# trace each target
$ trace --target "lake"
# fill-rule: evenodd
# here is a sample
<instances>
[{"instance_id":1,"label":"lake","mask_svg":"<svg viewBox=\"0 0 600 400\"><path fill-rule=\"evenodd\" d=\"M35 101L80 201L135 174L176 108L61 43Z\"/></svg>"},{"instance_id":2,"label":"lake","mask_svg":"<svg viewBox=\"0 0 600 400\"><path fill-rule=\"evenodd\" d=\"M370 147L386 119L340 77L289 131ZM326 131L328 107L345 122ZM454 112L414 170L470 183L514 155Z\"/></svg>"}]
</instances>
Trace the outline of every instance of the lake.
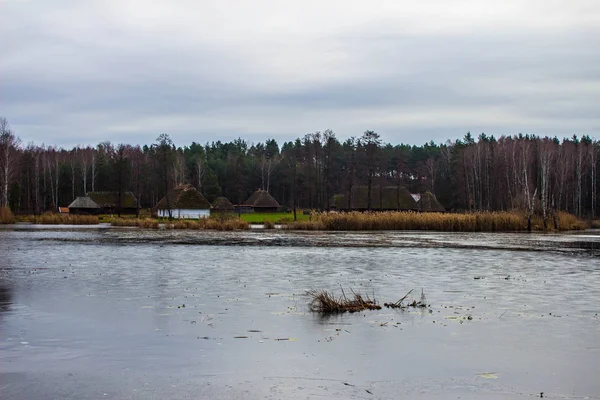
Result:
<instances>
[{"instance_id":1,"label":"lake","mask_svg":"<svg viewBox=\"0 0 600 400\"><path fill-rule=\"evenodd\" d=\"M600 235L596 230L574 234L530 234L382 232L361 233L258 231L231 232L159 231L103 227L69 227L18 225L0 227L0 396L4 399L309 399L313 398L362 399L515 399L541 397L567 399L600 398ZM359 313L325 316L309 312L307 290L326 289L341 295L340 286L374 297L381 303L396 301L412 289L417 301L424 290L429 309L364 311Z\"/></svg>"}]
</instances>

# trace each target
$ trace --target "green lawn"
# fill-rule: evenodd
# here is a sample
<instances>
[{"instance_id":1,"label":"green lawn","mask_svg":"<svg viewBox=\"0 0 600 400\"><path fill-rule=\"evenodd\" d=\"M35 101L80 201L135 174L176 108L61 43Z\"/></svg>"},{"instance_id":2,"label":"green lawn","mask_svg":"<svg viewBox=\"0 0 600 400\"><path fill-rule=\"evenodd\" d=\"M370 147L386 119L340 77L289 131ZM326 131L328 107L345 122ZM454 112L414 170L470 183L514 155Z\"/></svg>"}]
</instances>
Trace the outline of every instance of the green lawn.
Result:
<instances>
[{"instance_id":1,"label":"green lawn","mask_svg":"<svg viewBox=\"0 0 600 400\"><path fill-rule=\"evenodd\" d=\"M241 214L241 218L246 221L250 223L257 223L255 224L263 223L268 220L274 223L287 222L293 221L293 213L247 213L245 214ZM297 221L309 220L310 216L308 215L303 215L301 211L297 211Z\"/></svg>"}]
</instances>

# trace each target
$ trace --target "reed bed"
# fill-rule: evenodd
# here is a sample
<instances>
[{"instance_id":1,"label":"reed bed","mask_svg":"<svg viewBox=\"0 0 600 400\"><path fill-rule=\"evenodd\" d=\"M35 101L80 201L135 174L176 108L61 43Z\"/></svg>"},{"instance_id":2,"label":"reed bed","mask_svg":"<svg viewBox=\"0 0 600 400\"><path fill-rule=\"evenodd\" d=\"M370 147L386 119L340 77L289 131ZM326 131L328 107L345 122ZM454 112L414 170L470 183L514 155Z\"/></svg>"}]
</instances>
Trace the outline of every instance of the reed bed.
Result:
<instances>
[{"instance_id":1,"label":"reed bed","mask_svg":"<svg viewBox=\"0 0 600 400\"><path fill-rule=\"evenodd\" d=\"M556 217L557 219L558 230L584 230L590 227L591 225L579 219L575 216L566 212L558 212ZM541 221L542 227L543 225L543 221Z\"/></svg>"},{"instance_id":2,"label":"reed bed","mask_svg":"<svg viewBox=\"0 0 600 400\"><path fill-rule=\"evenodd\" d=\"M159 229L159 223L157 220L149 218L139 219L116 218L111 221L111 226L122 226L137 227L147 229Z\"/></svg>"},{"instance_id":3,"label":"reed bed","mask_svg":"<svg viewBox=\"0 0 600 400\"><path fill-rule=\"evenodd\" d=\"M249 223L243 220L236 218L226 219L204 218L197 220L179 220L165 225L167 229L180 229L203 230L218 230L222 231L245 230L249 229Z\"/></svg>"},{"instance_id":4,"label":"reed bed","mask_svg":"<svg viewBox=\"0 0 600 400\"><path fill-rule=\"evenodd\" d=\"M342 289L342 296L336 297L333 293L323 290L317 291L310 291L306 293L312 298L309 304L309 309L314 312L325 313L333 313L358 312L366 310L380 310L381 308L375 300L371 299L368 295L362 296L361 294L353 292L351 297L347 298Z\"/></svg>"},{"instance_id":5,"label":"reed bed","mask_svg":"<svg viewBox=\"0 0 600 400\"><path fill-rule=\"evenodd\" d=\"M11 224L15 223L16 220L9 207L0 207L0 224Z\"/></svg>"},{"instance_id":6,"label":"reed bed","mask_svg":"<svg viewBox=\"0 0 600 400\"><path fill-rule=\"evenodd\" d=\"M443 213L391 212L359 212L337 213L314 213L310 221L301 221L288 224L285 228L296 230L360 231L387 230L416 230L462 232L492 232L523 231L527 229L527 218L524 213L514 212ZM585 229L586 224L571 215L566 213L558 213L558 230ZM540 223L536 220L533 225L534 230L544 230L543 221ZM552 229L551 219L547 229Z\"/></svg>"},{"instance_id":7,"label":"reed bed","mask_svg":"<svg viewBox=\"0 0 600 400\"><path fill-rule=\"evenodd\" d=\"M27 219L36 224L55 225L94 225L99 224L99 220L98 216L92 215L80 215L58 214L44 214L37 216L33 216Z\"/></svg>"}]
</instances>

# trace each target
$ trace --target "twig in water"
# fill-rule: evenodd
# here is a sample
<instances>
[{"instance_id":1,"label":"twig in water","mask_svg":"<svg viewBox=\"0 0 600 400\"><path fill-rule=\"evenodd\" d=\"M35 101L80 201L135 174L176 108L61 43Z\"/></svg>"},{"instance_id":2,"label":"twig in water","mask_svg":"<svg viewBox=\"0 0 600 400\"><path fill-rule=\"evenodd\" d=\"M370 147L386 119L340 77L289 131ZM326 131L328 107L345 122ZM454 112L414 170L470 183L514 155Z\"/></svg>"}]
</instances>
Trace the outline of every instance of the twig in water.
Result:
<instances>
[{"instance_id":1,"label":"twig in water","mask_svg":"<svg viewBox=\"0 0 600 400\"><path fill-rule=\"evenodd\" d=\"M507 310L505 310L503 314L502 312L502 315L498 318L501 319L506 313L507 312L509 311Z\"/></svg>"}]
</instances>

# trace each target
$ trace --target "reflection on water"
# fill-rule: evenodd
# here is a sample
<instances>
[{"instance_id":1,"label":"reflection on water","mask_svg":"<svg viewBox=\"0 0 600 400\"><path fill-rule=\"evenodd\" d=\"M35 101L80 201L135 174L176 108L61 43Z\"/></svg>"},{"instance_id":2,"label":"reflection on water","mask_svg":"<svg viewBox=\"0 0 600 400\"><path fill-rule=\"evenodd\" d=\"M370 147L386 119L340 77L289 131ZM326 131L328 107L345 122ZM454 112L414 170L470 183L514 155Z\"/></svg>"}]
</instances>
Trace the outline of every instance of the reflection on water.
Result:
<instances>
[{"instance_id":1,"label":"reflection on water","mask_svg":"<svg viewBox=\"0 0 600 400\"><path fill-rule=\"evenodd\" d=\"M600 357L600 263L597 256L599 237L592 233L561 235L410 233L183 232L163 232L108 228L48 229L21 228L0 230L0 306L0 392L7 398L284 398L523 398L545 393L547 398L598 398L597 361ZM396 301L411 289L424 290L432 310L388 310L323 317L308 312L306 289L339 290L340 285L373 295L381 302Z\"/></svg>"}]
</instances>

